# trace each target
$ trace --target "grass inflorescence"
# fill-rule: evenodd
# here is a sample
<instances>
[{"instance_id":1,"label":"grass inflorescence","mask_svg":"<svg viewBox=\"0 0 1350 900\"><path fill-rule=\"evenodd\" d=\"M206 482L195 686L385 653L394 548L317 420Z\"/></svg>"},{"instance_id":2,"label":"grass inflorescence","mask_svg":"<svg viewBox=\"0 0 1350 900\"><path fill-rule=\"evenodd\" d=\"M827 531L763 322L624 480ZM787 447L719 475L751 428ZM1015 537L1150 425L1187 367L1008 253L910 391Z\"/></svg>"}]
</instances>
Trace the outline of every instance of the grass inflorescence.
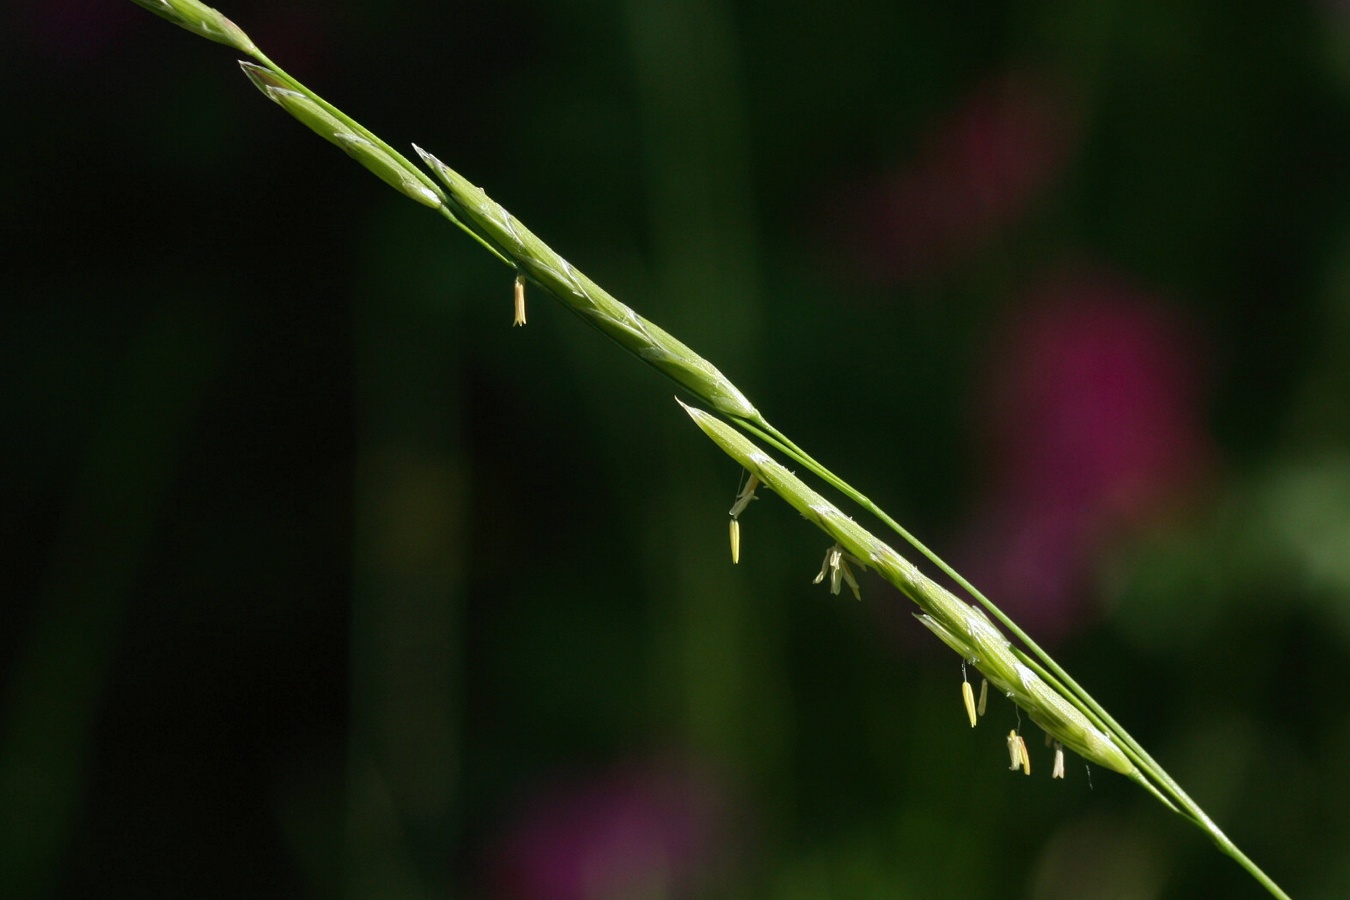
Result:
<instances>
[{"instance_id":1,"label":"grass inflorescence","mask_svg":"<svg viewBox=\"0 0 1350 900\"><path fill-rule=\"evenodd\" d=\"M132 0L139 5L200 36L234 48L253 60L240 62L246 75L264 95L408 198L443 215L516 273L516 324L524 324L524 287L528 281L717 413L684 406L693 421L723 451L751 474L751 481L731 511L733 562L739 558L739 516L762 483L833 540L818 582L828 576L835 594L842 583L859 592L850 565L874 570L919 606L919 620L1044 730L1055 747L1053 777L1063 777L1063 746L1100 766L1131 778L1167 806L1200 828L1275 897L1288 896L1230 840L1149 754L1042 649L996 606L882 510L776 430L720 370L683 343L612 296L563 258L479 187L423 149L414 148L436 179L272 62L235 23L198 0ZM956 581L980 606L962 601L800 479L751 440L753 436L783 454L875 516ZM1015 730L1007 737L1011 766L1030 774L1031 765L1024 738ZM986 609L1022 646L1013 643L985 613ZM973 691L965 681L962 692L969 711ZM978 712L984 713L983 684Z\"/></svg>"}]
</instances>

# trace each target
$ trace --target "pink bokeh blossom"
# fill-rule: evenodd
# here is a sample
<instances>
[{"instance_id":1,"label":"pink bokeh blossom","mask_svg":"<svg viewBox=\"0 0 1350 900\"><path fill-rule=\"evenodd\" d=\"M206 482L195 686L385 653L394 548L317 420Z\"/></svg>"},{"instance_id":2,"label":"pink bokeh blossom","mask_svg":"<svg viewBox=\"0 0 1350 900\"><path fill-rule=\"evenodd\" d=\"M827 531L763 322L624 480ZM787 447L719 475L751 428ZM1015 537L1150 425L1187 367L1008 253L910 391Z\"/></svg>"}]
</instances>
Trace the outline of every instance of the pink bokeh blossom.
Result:
<instances>
[{"instance_id":1,"label":"pink bokeh blossom","mask_svg":"<svg viewBox=\"0 0 1350 900\"><path fill-rule=\"evenodd\" d=\"M609 900L644 897L676 898L696 895L700 884L706 887L709 869L723 857L723 806L709 780L680 767L647 764L623 768L585 782L545 793L524 809L497 852L491 876L491 895L504 900Z\"/></svg>"},{"instance_id":2,"label":"pink bokeh blossom","mask_svg":"<svg viewBox=\"0 0 1350 900\"><path fill-rule=\"evenodd\" d=\"M1067 166L1077 141L1075 117L1063 91L1047 79L1021 72L986 80L923 131L916 154L908 162L858 191L858 199L844 203L856 228L849 228L851 245L862 250L858 263L873 279L885 283L901 283L952 268L987 245L993 236L1017 223Z\"/></svg>"},{"instance_id":3,"label":"pink bokeh blossom","mask_svg":"<svg viewBox=\"0 0 1350 900\"><path fill-rule=\"evenodd\" d=\"M1034 288L993 340L981 427L991 487L973 523L965 557L973 579L1034 634L1052 640L1070 631L1087 614L1090 576L1114 538L1143 525L1187 495L1211 467L1216 453L1203 426L1203 342L1162 299L1106 272L1075 270L1060 272Z\"/></svg>"}]
</instances>

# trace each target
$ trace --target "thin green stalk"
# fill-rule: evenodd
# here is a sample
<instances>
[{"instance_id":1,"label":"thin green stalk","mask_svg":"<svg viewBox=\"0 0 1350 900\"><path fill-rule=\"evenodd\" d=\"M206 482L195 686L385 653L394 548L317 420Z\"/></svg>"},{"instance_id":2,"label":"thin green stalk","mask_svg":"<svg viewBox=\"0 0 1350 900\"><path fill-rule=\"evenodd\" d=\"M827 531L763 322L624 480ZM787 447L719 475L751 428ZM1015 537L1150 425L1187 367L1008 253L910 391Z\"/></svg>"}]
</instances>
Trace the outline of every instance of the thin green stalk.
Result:
<instances>
[{"instance_id":1,"label":"thin green stalk","mask_svg":"<svg viewBox=\"0 0 1350 900\"><path fill-rule=\"evenodd\" d=\"M767 422L758 423L742 421L738 425L776 447L888 526L947 575L1005 626L1031 653L1015 650L1020 658L1063 695L1072 699L1096 726L1113 737L1146 777L1134 779L1166 806L1206 832L1220 850L1234 859L1277 897L1286 896L1272 880L1243 853L1135 738L1115 720L1097 700L1080 685L1040 646L978 589L865 495L822 465Z\"/></svg>"},{"instance_id":2,"label":"thin green stalk","mask_svg":"<svg viewBox=\"0 0 1350 900\"><path fill-rule=\"evenodd\" d=\"M193 32L246 53L262 65L242 63L245 73L264 94L410 199L437 210L491 253L588 323L713 409L719 417L685 407L701 429L725 451L838 542L827 559L836 588L841 577L852 583L848 560L877 570L922 608L921 621L1023 708L1044 730L1087 759L1134 779L1166 806L1196 824L1276 898L1288 896L1226 837L1205 813L1112 717L1015 623L974 586L858 490L823 466L769 423L739 389L707 360L603 290L549 247L482 190L421 148L414 148L439 180L439 185L399 153L276 65L232 22L198 0L132 0ZM1027 649L1015 648L979 610L951 594L764 453L727 422L784 453L896 532L986 609Z\"/></svg>"},{"instance_id":3,"label":"thin green stalk","mask_svg":"<svg viewBox=\"0 0 1350 900\"><path fill-rule=\"evenodd\" d=\"M1160 802L1207 833L1221 851L1230 856L1274 896L1287 899L1287 895L1252 860L1243 853L1150 754L1057 665L1044 666L1018 648L1007 645L1010 655L1038 676L1035 680L1019 672L1025 696L1009 683L1006 662L1000 664L995 657L1001 647L977 640L980 636L952 633L958 627L976 622L947 603L960 603L938 585L904 570L887 563L886 545L869 544L861 538L876 540L851 521L839 522L844 515L741 437L699 411L688 410L700 427L726 452L770 486L809 519L842 542L865 564L874 565L881 574L924 609L927 615L940 618L947 632L934 628L943 639L1010 696L1049 733L1084 756L1130 777ZM741 424L748 430L754 431L890 525L1006 623L1004 616L965 581L852 487L823 468L775 430ZM1084 722L1046 722L1044 710L1035 706L1040 697L1034 680L1044 682L1057 696L1069 699ZM1083 732L1091 736L1094 729L1110 739L1132 763L1128 766L1113 765L1112 748L1105 748L1106 758L1093 758L1081 744ZM1066 736L1064 728L1079 731ZM1020 638L1021 632L1009 623Z\"/></svg>"}]
</instances>

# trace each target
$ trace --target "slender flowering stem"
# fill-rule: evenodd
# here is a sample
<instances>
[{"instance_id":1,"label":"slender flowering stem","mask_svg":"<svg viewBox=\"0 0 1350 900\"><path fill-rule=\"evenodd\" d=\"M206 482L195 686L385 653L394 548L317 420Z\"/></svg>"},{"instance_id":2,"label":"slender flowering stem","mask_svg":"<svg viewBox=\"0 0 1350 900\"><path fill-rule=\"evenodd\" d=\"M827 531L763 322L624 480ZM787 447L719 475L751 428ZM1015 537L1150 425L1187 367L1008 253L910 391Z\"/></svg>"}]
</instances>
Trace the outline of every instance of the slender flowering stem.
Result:
<instances>
[{"instance_id":1,"label":"slender flowering stem","mask_svg":"<svg viewBox=\"0 0 1350 900\"><path fill-rule=\"evenodd\" d=\"M437 180L270 60L237 25L199 0L132 0L201 37L238 49L256 62L240 62L246 75L267 97L407 197L440 213L516 273L517 324L524 324L523 291L527 280L715 411L717 416L686 406L689 416L723 451L835 540L818 581L828 573L835 593L843 582L858 591L850 563L876 571L920 607L919 620L1030 715L1057 743L1054 771L1062 776L1061 745L1140 784L1159 801L1203 830L1276 898L1288 896L1222 832L1155 760L1057 663L989 599L861 492L822 465L769 423L737 387L707 360L603 290L549 247L482 190L421 148L414 148ZM752 435L791 459L885 524L958 584L1022 644L1015 647L979 609L952 595L750 441ZM1031 772L1024 739L1015 731L1008 737L1016 768ZM739 513L754 495L753 482L732 510L734 556Z\"/></svg>"}]
</instances>

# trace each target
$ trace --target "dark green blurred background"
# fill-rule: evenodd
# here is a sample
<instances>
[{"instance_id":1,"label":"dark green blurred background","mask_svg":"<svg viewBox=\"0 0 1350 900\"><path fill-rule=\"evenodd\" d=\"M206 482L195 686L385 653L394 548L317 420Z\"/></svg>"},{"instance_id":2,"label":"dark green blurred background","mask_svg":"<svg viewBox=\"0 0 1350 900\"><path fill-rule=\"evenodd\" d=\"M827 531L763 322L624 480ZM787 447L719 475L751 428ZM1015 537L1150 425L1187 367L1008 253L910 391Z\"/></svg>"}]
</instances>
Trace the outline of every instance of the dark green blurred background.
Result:
<instances>
[{"instance_id":1,"label":"dark green blurred background","mask_svg":"<svg viewBox=\"0 0 1350 900\"><path fill-rule=\"evenodd\" d=\"M118 0L5 6L4 270L0 346L3 705L0 709L0 897L872 898L1260 896L1258 886L1195 831L1120 777L1073 763L1057 782L1036 736L1033 777L1008 773L1003 737L1018 719L1001 701L973 732L959 704L960 662L910 618L908 602L868 575L860 604L810 584L827 542L772 497L745 513L742 564L729 565L725 521L738 473L680 414L667 384L540 295L525 329L510 329L511 274L437 217L396 194L257 94L231 53ZM397 147L415 140L486 189L593 278L717 363L780 428L928 540L1028 626L1293 896L1350 897L1350 697L1350 6L1331 0L1233 5L1219 2L767 3L757 0L466 3L234 2L222 7L278 62Z\"/></svg>"}]
</instances>

